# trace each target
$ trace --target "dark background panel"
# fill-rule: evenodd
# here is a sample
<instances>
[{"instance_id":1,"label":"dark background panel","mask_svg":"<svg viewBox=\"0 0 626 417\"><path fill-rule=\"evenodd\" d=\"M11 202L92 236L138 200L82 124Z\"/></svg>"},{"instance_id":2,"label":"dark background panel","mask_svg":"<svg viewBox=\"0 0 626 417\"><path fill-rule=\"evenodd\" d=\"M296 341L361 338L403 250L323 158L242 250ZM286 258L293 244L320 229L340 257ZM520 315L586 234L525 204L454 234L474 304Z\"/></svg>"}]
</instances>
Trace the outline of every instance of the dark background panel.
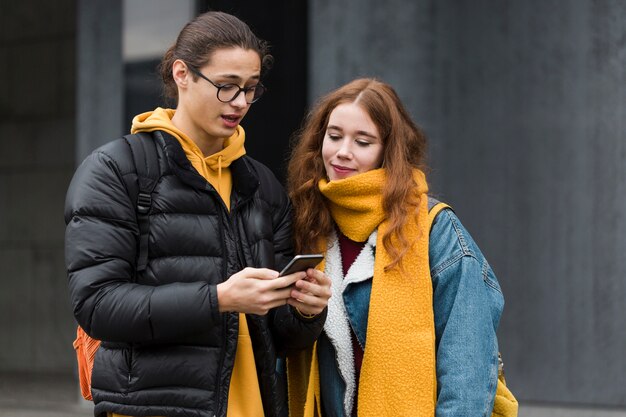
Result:
<instances>
[{"instance_id":1,"label":"dark background panel","mask_svg":"<svg viewBox=\"0 0 626 417\"><path fill-rule=\"evenodd\" d=\"M307 102L307 2L288 0L253 0L237 1L221 0L219 1L199 1L199 11L218 10L230 13L245 21L259 37L269 42L271 46L271 52L274 57L274 65L264 81L269 90L259 102L255 103L242 123L246 133L246 148L249 154L269 166L281 180L284 180L285 167L289 138L300 125Z\"/></svg>"},{"instance_id":2,"label":"dark background panel","mask_svg":"<svg viewBox=\"0 0 626 417\"><path fill-rule=\"evenodd\" d=\"M212 9L222 11L235 15L247 23L259 37L269 42L274 60L274 65L263 81L268 90L262 99L253 105L242 124L246 132L246 147L248 154L264 163L273 170L280 180L284 182L290 137L299 127L305 112L307 101L307 19L306 1L255 1L250 0L237 2L225 1L198 1L198 14ZM125 123L129 126L133 116L165 104L161 96L161 83L156 69L159 59L125 64L126 91L125 96Z\"/></svg>"}]
</instances>

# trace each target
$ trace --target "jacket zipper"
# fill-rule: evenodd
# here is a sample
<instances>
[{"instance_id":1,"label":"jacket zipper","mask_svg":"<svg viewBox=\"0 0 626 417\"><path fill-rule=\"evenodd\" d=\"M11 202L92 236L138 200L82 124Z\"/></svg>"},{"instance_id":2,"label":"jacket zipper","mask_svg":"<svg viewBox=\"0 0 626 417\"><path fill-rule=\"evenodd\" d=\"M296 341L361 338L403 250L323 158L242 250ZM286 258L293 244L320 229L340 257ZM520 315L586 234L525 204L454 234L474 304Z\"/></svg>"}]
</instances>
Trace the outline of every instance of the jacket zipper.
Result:
<instances>
[{"instance_id":1,"label":"jacket zipper","mask_svg":"<svg viewBox=\"0 0 626 417\"><path fill-rule=\"evenodd\" d=\"M233 204L232 208L229 214L229 220L235 236L239 236L239 232L238 225L236 221L236 217L235 214L238 209L252 199L252 196L248 196L246 199L242 200L237 204ZM237 244L236 249L238 260L241 267L243 268L247 267L245 258L241 244Z\"/></svg>"},{"instance_id":2,"label":"jacket zipper","mask_svg":"<svg viewBox=\"0 0 626 417\"><path fill-rule=\"evenodd\" d=\"M130 391L130 386L132 378L132 372L133 352L133 344L131 343L128 350L129 351L128 358L128 367L127 384L128 382L127 392Z\"/></svg>"},{"instance_id":3,"label":"jacket zipper","mask_svg":"<svg viewBox=\"0 0 626 417\"><path fill-rule=\"evenodd\" d=\"M224 365L226 334L227 315L220 313L221 317L221 326L222 346L220 349L220 355L215 395L216 395L215 402L216 406L212 417L216 417L220 410L221 404L221 387L222 385L221 381L222 370ZM223 209L218 211L220 219L219 221L220 239L222 246L222 251L225 255L227 252L227 246L225 241L226 237L226 233L224 229L224 212L227 212L225 204L215 190L207 182L207 191L221 204ZM226 258L222 268L222 276L226 277L228 270L228 263Z\"/></svg>"},{"instance_id":4,"label":"jacket zipper","mask_svg":"<svg viewBox=\"0 0 626 417\"><path fill-rule=\"evenodd\" d=\"M220 412L222 400L221 402L221 380L222 372L224 365L225 349L223 346L220 351L220 355L219 372L217 379L216 400L216 410L214 416ZM225 345L227 332L226 333L227 315L222 315L222 335L223 345Z\"/></svg>"},{"instance_id":5,"label":"jacket zipper","mask_svg":"<svg viewBox=\"0 0 626 417\"><path fill-rule=\"evenodd\" d=\"M227 334L227 327L228 315L223 315L222 320L222 336L223 346L220 352L219 374L218 377L216 390L217 394L216 403L216 411L213 416L214 417L220 412L222 403L221 398L221 376L224 367L226 338ZM234 204L229 213L229 211L224 202L214 189L209 185L208 191L212 192L222 206L223 211L220 211L220 216L226 215L229 224L234 234L238 235L238 231L235 219L235 212L238 207L252 198L251 196L239 202L240 204ZM236 255L240 266L245 268L245 258L241 246L236 243ZM222 235L223 251L226 255L225 235L225 231ZM228 261L226 259L224 270L227 274L228 269L227 265ZM219 224L223 224L223 216Z\"/></svg>"},{"instance_id":6,"label":"jacket zipper","mask_svg":"<svg viewBox=\"0 0 626 417\"><path fill-rule=\"evenodd\" d=\"M222 346L220 349L219 369L217 377L216 396L216 410L212 417L215 417L220 412L221 402L221 393L222 379L221 377L224 365L225 355L225 348L227 332L226 330L227 322L227 314L221 314L221 324ZM223 210L219 210L220 221L219 226L221 236L222 250L225 255L227 252L227 246L225 241L226 237L226 232L224 229L224 214L226 210L225 205L219 196L217 196L218 201L223 205ZM228 270L228 261L225 259L223 263L222 276L226 277Z\"/></svg>"},{"instance_id":7,"label":"jacket zipper","mask_svg":"<svg viewBox=\"0 0 626 417\"><path fill-rule=\"evenodd\" d=\"M219 373L217 384L216 413L214 417L220 412L222 403L221 392L221 376L223 372L225 356L225 346L227 342L227 329L228 315L224 314L222 320L222 338L223 344L220 353ZM220 211L222 217L225 212L231 229L231 234L234 235L238 234L237 226L235 220L235 213L237 206L233 206L229 213L226 206L219 196L218 197L223 207L224 211ZM235 252L240 266L244 267L245 265L243 253L240 245L236 244L236 248ZM229 271L227 267L228 262L225 258L225 272ZM225 242L226 233L222 233L222 242ZM224 252L226 255L226 246L224 243Z\"/></svg>"}]
</instances>

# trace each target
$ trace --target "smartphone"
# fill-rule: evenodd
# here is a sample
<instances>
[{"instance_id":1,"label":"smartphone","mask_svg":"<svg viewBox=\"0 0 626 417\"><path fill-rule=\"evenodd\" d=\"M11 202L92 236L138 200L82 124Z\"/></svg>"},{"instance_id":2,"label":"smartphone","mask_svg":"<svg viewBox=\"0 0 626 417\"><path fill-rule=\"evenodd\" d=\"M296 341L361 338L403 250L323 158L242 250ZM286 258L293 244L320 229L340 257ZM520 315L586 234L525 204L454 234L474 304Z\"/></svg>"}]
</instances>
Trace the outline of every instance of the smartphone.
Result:
<instances>
[{"instance_id":1,"label":"smartphone","mask_svg":"<svg viewBox=\"0 0 626 417\"><path fill-rule=\"evenodd\" d=\"M304 255L295 255L280 273L279 276L289 275L290 274L301 271L306 271L307 269L316 267L323 259L325 257L321 254L308 254Z\"/></svg>"}]
</instances>

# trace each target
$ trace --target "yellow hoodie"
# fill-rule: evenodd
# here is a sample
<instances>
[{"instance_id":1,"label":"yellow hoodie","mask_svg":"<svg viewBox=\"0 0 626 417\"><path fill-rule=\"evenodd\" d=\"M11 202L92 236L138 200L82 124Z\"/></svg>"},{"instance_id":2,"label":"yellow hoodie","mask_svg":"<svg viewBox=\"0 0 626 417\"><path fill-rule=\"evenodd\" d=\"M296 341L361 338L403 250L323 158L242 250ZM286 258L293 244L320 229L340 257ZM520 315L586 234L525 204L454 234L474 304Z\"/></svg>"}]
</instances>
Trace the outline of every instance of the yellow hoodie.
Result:
<instances>
[{"instance_id":1,"label":"yellow hoodie","mask_svg":"<svg viewBox=\"0 0 626 417\"><path fill-rule=\"evenodd\" d=\"M242 127L238 126L236 132L230 137L225 140L223 149L215 154L205 156L197 145L184 133L170 122L176 110L158 108L153 111L140 114L133 119L131 133L144 132L151 132L157 130L165 131L175 137L179 142L192 165L218 192L228 209L230 209L230 196L232 188L232 179L229 167L231 163L246 154L244 146L245 133Z\"/></svg>"},{"instance_id":2,"label":"yellow hoodie","mask_svg":"<svg viewBox=\"0 0 626 417\"><path fill-rule=\"evenodd\" d=\"M232 178L229 166L233 161L245 155L244 143L245 139L245 133L242 127L238 126L236 132L224 142L224 149L212 155L205 156L199 148L188 136L173 125L171 119L176 111L172 109L158 108L154 111L140 114L133 119L131 133L146 132L161 130L170 134L178 140L192 165L218 192L226 206L230 211L230 196L232 188ZM233 371L231 379L227 411L227 417L263 417L264 415L252 344L245 314L239 312L239 330L238 343ZM109 417L126 417L113 413L109 413Z\"/></svg>"}]
</instances>

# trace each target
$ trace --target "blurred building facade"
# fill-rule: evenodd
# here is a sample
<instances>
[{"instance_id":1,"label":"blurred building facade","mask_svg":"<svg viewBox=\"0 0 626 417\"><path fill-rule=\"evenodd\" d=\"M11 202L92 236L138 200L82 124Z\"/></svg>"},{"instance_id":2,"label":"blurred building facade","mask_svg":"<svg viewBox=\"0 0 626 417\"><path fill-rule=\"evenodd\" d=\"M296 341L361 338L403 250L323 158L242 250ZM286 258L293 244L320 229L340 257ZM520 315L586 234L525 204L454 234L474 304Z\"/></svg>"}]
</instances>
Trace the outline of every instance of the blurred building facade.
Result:
<instances>
[{"instance_id":1,"label":"blurred building facade","mask_svg":"<svg viewBox=\"0 0 626 417\"><path fill-rule=\"evenodd\" d=\"M270 166L282 179L290 134L298 127L308 105L318 96L358 76L375 76L392 84L430 139L431 190L452 205L490 261L507 299L499 334L509 384L522 402L521 416L626 416L626 329L622 323L626 315L626 124L626 3L618 0L514 1L361 0L257 1L109 1L61 0L56 2L0 0L0 354L0 402L9 401L6 387L28 375L45 380L71 380L76 369L71 344L76 326L68 303L63 256L63 198L76 163L97 146L128 131L131 115L163 104L154 68L160 55L190 16L210 8L232 12L250 23L254 30L273 44L276 65L267 82L271 92L253 108L245 122L248 152Z\"/></svg>"}]
</instances>

